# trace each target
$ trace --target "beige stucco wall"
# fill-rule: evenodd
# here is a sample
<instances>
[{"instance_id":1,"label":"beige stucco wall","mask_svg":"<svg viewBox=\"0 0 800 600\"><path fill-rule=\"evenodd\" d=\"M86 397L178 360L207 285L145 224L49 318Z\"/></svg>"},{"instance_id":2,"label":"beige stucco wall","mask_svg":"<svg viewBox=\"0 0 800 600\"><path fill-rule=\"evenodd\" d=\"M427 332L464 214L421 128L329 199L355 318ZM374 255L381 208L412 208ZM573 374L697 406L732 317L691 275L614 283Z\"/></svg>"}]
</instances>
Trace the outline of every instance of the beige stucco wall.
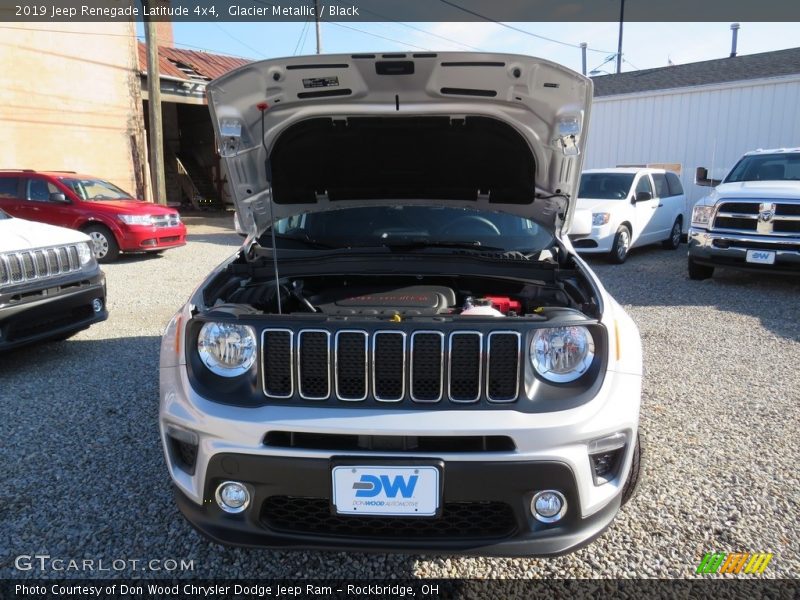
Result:
<instances>
[{"instance_id":1,"label":"beige stucco wall","mask_svg":"<svg viewBox=\"0 0 800 600\"><path fill-rule=\"evenodd\" d=\"M13 23L13 29L2 29L0 44L0 168L28 168L40 170L74 170L105 178L133 193L146 181L144 167L146 160L140 87L136 66L135 30L132 23Z\"/></svg>"}]
</instances>

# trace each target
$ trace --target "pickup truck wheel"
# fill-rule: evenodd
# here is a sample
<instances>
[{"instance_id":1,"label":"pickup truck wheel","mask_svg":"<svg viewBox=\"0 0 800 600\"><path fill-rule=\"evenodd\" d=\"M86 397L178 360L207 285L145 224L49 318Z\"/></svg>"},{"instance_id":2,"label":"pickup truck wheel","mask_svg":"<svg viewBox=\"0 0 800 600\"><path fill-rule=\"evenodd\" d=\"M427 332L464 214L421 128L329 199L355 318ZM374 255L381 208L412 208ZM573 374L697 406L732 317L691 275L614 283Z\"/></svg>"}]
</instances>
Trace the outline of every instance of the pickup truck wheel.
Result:
<instances>
[{"instance_id":1,"label":"pickup truck wheel","mask_svg":"<svg viewBox=\"0 0 800 600\"><path fill-rule=\"evenodd\" d=\"M642 452L641 433L637 431L637 438L635 447L633 452L633 456L630 470L626 481L623 487L622 494L621 505L625 505L635 494L641 480L642 472Z\"/></svg>"},{"instance_id":2,"label":"pickup truck wheel","mask_svg":"<svg viewBox=\"0 0 800 600\"><path fill-rule=\"evenodd\" d=\"M614 238L611 251L608 256L611 263L620 264L624 263L627 257L630 246L631 233L627 226L623 225L618 230Z\"/></svg>"},{"instance_id":3,"label":"pickup truck wheel","mask_svg":"<svg viewBox=\"0 0 800 600\"><path fill-rule=\"evenodd\" d=\"M84 228L83 231L92 239L94 253L99 263L109 263L115 261L118 257L120 252L119 247L113 235L109 229L103 225L95 224Z\"/></svg>"},{"instance_id":4,"label":"pickup truck wheel","mask_svg":"<svg viewBox=\"0 0 800 600\"><path fill-rule=\"evenodd\" d=\"M663 248L674 250L680 246L682 234L682 217L677 217L674 223L668 238L662 242Z\"/></svg>"},{"instance_id":5,"label":"pickup truck wheel","mask_svg":"<svg viewBox=\"0 0 800 600\"><path fill-rule=\"evenodd\" d=\"M688 263L688 268L689 278L692 280L703 280L711 278L713 276L714 268L713 266L702 265L695 262L689 256Z\"/></svg>"}]
</instances>

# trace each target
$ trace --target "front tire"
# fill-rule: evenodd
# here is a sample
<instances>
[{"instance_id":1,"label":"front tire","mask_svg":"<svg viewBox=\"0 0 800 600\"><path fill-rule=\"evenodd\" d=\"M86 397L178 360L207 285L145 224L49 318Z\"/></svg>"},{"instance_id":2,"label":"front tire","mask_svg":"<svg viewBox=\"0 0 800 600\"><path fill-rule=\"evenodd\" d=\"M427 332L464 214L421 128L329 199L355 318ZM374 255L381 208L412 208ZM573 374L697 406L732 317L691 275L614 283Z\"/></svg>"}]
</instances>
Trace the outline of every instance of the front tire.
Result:
<instances>
[{"instance_id":1,"label":"front tire","mask_svg":"<svg viewBox=\"0 0 800 600\"><path fill-rule=\"evenodd\" d=\"M637 431L637 438L635 447L633 453L632 461L630 470L622 491L621 505L624 505L634 496L641 481L642 473L642 452L641 433Z\"/></svg>"},{"instance_id":2,"label":"front tire","mask_svg":"<svg viewBox=\"0 0 800 600\"><path fill-rule=\"evenodd\" d=\"M615 264L621 264L625 262L630 248L631 238L631 234L630 230L627 226L623 225L618 230L615 236L609 256L609 261Z\"/></svg>"},{"instance_id":3,"label":"front tire","mask_svg":"<svg viewBox=\"0 0 800 600\"><path fill-rule=\"evenodd\" d=\"M119 256L120 250L115 238L111 231L103 225L98 224L94 224L82 229L91 238L96 259L100 263L109 263L115 261Z\"/></svg>"},{"instance_id":4,"label":"front tire","mask_svg":"<svg viewBox=\"0 0 800 600\"><path fill-rule=\"evenodd\" d=\"M665 249L675 250L680 246L682 234L682 217L677 217L674 223L668 238L661 243Z\"/></svg>"},{"instance_id":5,"label":"front tire","mask_svg":"<svg viewBox=\"0 0 800 600\"><path fill-rule=\"evenodd\" d=\"M690 280L705 280L711 278L714 272L714 267L700 264L694 262L690 256L688 259L688 272Z\"/></svg>"}]
</instances>

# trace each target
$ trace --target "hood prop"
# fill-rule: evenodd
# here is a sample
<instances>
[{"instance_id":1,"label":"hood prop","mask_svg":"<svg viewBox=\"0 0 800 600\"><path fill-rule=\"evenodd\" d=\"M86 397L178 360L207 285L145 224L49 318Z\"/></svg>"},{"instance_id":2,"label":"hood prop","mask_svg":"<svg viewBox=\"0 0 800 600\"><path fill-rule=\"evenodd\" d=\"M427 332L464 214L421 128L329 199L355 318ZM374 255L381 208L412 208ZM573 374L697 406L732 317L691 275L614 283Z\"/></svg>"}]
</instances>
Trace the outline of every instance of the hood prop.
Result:
<instances>
[{"instance_id":1,"label":"hood prop","mask_svg":"<svg viewBox=\"0 0 800 600\"><path fill-rule=\"evenodd\" d=\"M275 285L278 314L282 314L281 295L275 233L275 227L276 223L274 217L272 181L272 171L269 150L266 144L265 135L265 113L269 106L265 101L256 105L261 114L261 138L265 153L265 173L270 202L270 218L271 246L273 261L275 280Z\"/></svg>"}]
</instances>

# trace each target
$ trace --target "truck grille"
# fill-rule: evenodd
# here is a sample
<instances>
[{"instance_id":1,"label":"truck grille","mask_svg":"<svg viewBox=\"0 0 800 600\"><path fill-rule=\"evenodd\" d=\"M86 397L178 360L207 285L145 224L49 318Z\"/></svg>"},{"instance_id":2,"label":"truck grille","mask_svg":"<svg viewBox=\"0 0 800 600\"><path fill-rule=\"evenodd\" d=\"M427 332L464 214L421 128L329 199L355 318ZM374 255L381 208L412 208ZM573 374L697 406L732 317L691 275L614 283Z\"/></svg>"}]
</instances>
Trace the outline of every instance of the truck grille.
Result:
<instances>
[{"instance_id":1,"label":"truck grille","mask_svg":"<svg viewBox=\"0 0 800 600\"><path fill-rule=\"evenodd\" d=\"M302 329L296 335L288 329L266 329L262 335L262 369L264 394L272 399L335 400L350 402L364 401L371 395L377 402L394 403L408 401L415 403L437 403L446 399L454 403L475 403L485 399L491 403L516 402L520 385L521 335L514 331L492 331L486 336L476 331L454 331L448 334L438 331L418 330L409 334L399 331L340 330L334 334L324 329Z\"/></svg>"},{"instance_id":2,"label":"truck grille","mask_svg":"<svg viewBox=\"0 0 800 600\"><path fill-rule=\"evenodd\" d=\"M756 200L749 201L721 202L715 215L711 228L715 230L783 236L800 235L800 204L796 203L776 202Z\"/></svg>"},{"instance_id":3,"label":"truck grille","mask_svg":"<svg viewBox=\"0 0 800 600\"><path fill-rule=\"evenodd\" d=\"M77 271L81 269L77 245L70 245L57 247L16 252L0 253L0 285L21 283L50 278Z\"/></svg>"}]
</instances>

